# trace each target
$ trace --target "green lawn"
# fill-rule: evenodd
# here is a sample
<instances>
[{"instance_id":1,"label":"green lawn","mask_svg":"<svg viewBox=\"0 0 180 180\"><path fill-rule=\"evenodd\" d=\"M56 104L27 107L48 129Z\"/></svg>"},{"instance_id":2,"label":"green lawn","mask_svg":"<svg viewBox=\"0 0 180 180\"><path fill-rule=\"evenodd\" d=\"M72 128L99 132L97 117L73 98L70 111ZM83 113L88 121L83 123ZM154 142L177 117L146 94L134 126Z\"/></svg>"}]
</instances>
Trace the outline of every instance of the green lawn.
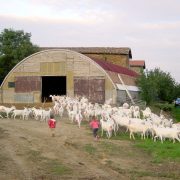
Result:
<instances>
[{"instance_id":1,"label":"green lawn","mask_svg":"<svg viewBox=\"0 0 180 180\"><path fill-rule=\"evenodd\" d=\"M172 110L172 116L174 120L175 118L176 122L180 122L180 107L174 107Z\"/></svg>"},{"instance_id":2,"label":"green lawn","mask_svg":"<svg viewBox=\"0 0 180 180\"><path fill-rule=\"evenodd\" d=\"M167 140L162 143L160 141L154 142L150 139L146 139L145 141L139 140L135 142L135 146L143 149L151 155L153 159L152 158L152 162L156 163L156 162L158 163L162 161L176 161L180 162L180 143L178 142L177 142L173 144L172 141Z\"/></svg>"},{"instance_id":3,"label":"green lawn","mask_svg":"<svg viewBox=\"0 0 180 180\"><path fill-rule=\"evenodd\" d=\"M116 140L123 140L127 141L127 140L131 141L133 146L137 147L142 149L152 156L152 162L157 163L164 161L176 161L180 162L180 143L176 141L177 142L173 144L173 142L168 140L167 140L162 143L160 142L162 141L158 140L155 143L150 137L149 139L141 140L140 136L135 136L136 139L134 140L130 140L129 137L129 133L127 133L121 132L123 133L118 133L118 135L116 136L112 136L111 139ZM106 138L106 136L103 136L103 138Z\"/></svg>"}]
</instances>

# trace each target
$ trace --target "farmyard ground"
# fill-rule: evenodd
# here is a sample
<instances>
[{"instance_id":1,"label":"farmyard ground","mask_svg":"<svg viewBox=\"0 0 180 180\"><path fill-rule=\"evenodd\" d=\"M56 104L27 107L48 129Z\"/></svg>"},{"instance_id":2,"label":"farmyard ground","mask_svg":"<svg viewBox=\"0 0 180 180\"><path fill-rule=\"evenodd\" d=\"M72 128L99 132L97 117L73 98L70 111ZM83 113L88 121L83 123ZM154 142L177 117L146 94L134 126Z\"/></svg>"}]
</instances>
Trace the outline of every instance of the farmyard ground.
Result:
<instances>
[{"instance_id":1,"label":"farmyard ground","mask_svg":"<svg viewBox=\"0 0 180 180\"><path fill-rule=\"evenodd\" d=\"M76 124L72 124L66 117L60 120L57 117L56 137L51 137L50 132L48 128L47 123L34 120L23 121L18 119L14 120L10 119L0 119L0 180L37 180L41 179L45 180L68 179L77 180L75 179L86 180L95 179L110 180L121 180L131 179L144 180L161 180L178 179L180 176L180 163L167 161L162 163L153 163L151 155L145 152L141 149L136 148L133 141L127 140L116 140L100 139L97 143L93 140L91 131L88 126L88 124L83 124L81 128L79 129Z\"/></svg>"}]
</instances>

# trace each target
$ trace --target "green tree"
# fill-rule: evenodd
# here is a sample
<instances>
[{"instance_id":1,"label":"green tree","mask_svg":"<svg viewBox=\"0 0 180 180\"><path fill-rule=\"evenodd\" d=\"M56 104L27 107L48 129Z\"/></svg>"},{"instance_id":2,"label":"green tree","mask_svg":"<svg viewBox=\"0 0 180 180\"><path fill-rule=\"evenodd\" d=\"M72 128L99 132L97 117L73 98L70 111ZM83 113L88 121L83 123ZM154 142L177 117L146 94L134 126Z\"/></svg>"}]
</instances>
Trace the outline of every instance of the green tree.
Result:
<instances>
[{"instance_id":1,"label":"green tree","mask_svg":"<svg viewBox=\"0 0 180 180\"><path fill-rule=\"evenodd\" d=\"M26 33L22 30L18 30L16 31L12 29L5 29L1 32L0 37L0 85L4 78L7 74L18 62L22 60L26 57L38 51L40 51L39 50L38 46L32 44L30 40L31 36L31 34L30 33Z\"/></svg>"},{"instance_id":2,"label":"green tree","mask_svg":"<svg viewBox=\"0 0 180 180\"><path fill-rule=\"evenodd\" d=\"M180 84L176 83L175 86L175 98L179 98L180 96Z\"/></svg>"},{"instance_id":3,"label":"green tree","mask_svg":"<svg viewBox=\"0 0 180 180\"><path fill-rule=\"evenodd\" d=\"M140 95L142 99L143 100L145 100L149 105L151 102L162 101L166 101L171 102L178 96L180 89L179 90L179 85L175 83L174 79L172 78L170 74L162 71L158 68L153 69L155 70L149 70L151 71L146 70L146 71L141 73L141 76L137 79L137 83L140 89Z\"/></svg>"}]
</instances>

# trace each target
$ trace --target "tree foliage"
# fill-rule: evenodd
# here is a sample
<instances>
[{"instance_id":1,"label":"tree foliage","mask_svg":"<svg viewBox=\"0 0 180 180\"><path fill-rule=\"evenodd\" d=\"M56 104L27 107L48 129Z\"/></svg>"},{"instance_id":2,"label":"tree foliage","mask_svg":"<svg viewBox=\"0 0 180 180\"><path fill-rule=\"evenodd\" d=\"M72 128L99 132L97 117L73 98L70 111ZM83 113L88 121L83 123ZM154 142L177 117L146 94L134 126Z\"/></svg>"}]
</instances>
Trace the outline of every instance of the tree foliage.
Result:
<instances>
[{"instance_id":1,"label":"tree foliage","mask_svg":"<svg viewBox=\"0 0 180 180\"><path fill-rule=\"evenodd\" d=\"M39 49L36 45L34 45L30 42L31 35L30 33L26 33L22 30L18 30L16 31L12 29L5 29L1 32L0 37L0 84L9 71L20 61L24 59L26 57L40 50Z\"/></svg>"},{"instance_id":2,"label":"tree foliage","mask_svg":"<svg viewBox=\"0 0 180 180\"><path fill-rule=\"evenodd\" d=\"M140 93L141 98L147 102L149 104L152 102L160 101L164 101L171 102L177 97L180 96L180 85L176 83L169 73L164 72L159 69L160 68L156 68L153 70L149 70L151 71L146 70L145 72L142 72L140 77L138 78L137 83L139 87L141 92Z\"/></svg>"}]
</instances>

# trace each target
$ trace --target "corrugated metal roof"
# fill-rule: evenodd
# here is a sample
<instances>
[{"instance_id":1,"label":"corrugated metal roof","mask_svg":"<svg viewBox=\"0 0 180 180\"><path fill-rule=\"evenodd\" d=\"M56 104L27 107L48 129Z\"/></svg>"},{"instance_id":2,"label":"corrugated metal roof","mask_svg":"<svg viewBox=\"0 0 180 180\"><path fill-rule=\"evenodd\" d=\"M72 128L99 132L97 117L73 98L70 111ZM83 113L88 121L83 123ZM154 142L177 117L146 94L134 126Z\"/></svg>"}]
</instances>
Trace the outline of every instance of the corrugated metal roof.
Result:
<instances>
[{"instance_id":1,"label":"corrugated metal roof","mask_svg":"<svg viewBox=\"0 0 180 180\"><path fill-rule=\"evenodd\" d=\"M129 61L129 64L131 67L136 66L145 68L145 61L143 60L133 60Z\"/></svg>"},{"instance_id":2,"label":"corrugated metal roof","mask_svg":"<svg viewBox=\"0 0 180 180\"><path fill-rule=\"evenodd\" d=\"M127 47L43 47L39 48L42 50L55 49L65 49L74 51L84 54L122 54L129 55L129 58L132 58L131 49Z\"/></svg>"},{"instance_id":3,"label":"corrugated metal roof","mask_svg":"<svg viewBox=\"0 0 180 180\"><path fill-rule=\"evenodd\" d=\"M123 74L134 77L137 77L138 75L136 72L124 67L110 63L102 60L92 58L94 59L91 60L93 60L98 64L105 70L115 72L121 74Z\"/></svg>"}]
</instances>

